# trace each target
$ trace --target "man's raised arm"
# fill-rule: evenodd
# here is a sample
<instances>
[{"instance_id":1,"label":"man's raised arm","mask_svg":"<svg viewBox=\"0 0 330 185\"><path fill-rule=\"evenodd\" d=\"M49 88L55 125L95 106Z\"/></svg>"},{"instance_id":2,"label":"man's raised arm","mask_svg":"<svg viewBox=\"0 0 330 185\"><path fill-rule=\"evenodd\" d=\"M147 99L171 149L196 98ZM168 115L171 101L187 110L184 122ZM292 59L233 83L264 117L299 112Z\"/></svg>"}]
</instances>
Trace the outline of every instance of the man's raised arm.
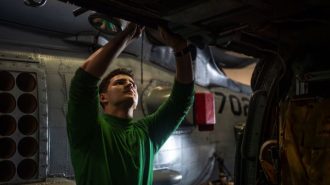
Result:
<instances>
[{"instance_id":1,"label":"man's raised arm","mask_svg":"<svg viewBox=\"0 0 330 185\"><path fill-rule=\"evenodd\" d=\"M108 67L111 63L125 48L129 43L140 35L143 30L143 27L141 27L133 23L129 23L125 30L117 35L110 41L104 46L99 49L91 55L81 67L82 69L96 77L99 78L104 74Z\"/></svg>"},{"instance_id":2,"label":"man's raised arm","mask_svg":"<svg viewBox=\"0 0 330 185\"><path fill-rule=\"evenodd\" d=\"M176 59L176 80L181 83L185 84L189 84L192 83L194 79L192 65L192 60L191 56L190 51L188 47L187 41L182 38L181 36L174 34L170 33L169 31L162 27L159 27L159 29L160 35L163 40L163 42L172 48L176 54L175 53Z\"/></svg>"},{"instance_id":3,"label":"man's raised arm","mask_svg":"<svg viewBox=\"0 0 330 185\"><path fill-rule=\"evenodd\" d=\"M175 81L172 89L171 94L167 100L157 109L157 111L147 117L146 120L148 120L148 128L150 135L154 148L154 152L157 152L164 143L168 138L184 119L193 103L194 97L194 77L193 79L192 60L190 50L186 47L188 47L187 41L178 35L173 34L163 28L159 28L160 39L162 39L162 42L173 48L176 58L176 72Z\"/></svg>"}]
</instances>

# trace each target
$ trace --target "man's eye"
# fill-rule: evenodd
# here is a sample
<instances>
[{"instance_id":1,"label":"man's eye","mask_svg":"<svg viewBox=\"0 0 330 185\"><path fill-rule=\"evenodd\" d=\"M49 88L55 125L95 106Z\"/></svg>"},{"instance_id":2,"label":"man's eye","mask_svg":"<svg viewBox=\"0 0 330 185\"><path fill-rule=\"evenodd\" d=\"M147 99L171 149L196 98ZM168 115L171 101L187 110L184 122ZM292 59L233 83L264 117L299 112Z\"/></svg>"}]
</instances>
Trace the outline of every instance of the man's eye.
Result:
<instances>
[{"instance_id":1,"label":"man's eye","mask_svg":"<svg viewBox=\"0 0 330 185\"><path fill-rule=\"evenodd\" d=\"M126 82L122 81L116 81L116 83L114 84L118 85L122 85Z\"/></svg>"}]
</instances>

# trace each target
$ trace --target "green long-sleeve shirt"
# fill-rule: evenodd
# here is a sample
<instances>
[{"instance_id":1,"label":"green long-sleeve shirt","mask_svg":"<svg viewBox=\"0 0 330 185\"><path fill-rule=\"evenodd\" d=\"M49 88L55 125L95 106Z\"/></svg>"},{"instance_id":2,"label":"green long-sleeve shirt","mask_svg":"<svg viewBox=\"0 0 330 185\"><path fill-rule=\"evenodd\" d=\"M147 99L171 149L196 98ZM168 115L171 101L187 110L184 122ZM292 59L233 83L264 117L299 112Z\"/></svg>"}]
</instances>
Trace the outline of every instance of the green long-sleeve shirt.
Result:
<instances>
[{"instance_id":1,"label":"green long-sleeve shirt","mask_svg":"<svg viewBox=\"0 0 330 185\"><path fill-rule=\"evenodd\" d=\"M83 70L79 67L71 83L67 120L67 128L70 145L71 158L75 173L75 177L77 185L151 185L153 177L153 162L155 154L171 134L178 126L184 118L192 104L193 100L193 83L188 85L175 82L170 97L161 106L156 112L139 120L124 119L99 113L99 100L97 84L99 80Z\"/></svg>"}]
</instances>

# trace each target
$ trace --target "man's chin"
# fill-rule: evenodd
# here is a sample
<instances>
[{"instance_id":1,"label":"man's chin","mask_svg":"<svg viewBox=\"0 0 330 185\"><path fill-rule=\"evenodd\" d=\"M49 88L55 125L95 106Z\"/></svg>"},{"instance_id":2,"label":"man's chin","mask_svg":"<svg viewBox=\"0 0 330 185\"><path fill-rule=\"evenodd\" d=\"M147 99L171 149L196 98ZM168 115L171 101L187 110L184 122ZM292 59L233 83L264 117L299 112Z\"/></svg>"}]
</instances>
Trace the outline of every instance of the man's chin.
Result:
<instances>
[{"instance_id":1,"label":"man's chin","mask_svg":"<svg viewBox=\"0 0 330 185\"><path fill-rule=\"evenodd\" d=\"M137 104L137 103L134 98L135 97L129 97L131 98L126 98L126 99L122 101L122 104L126 105L124 106L127 107L132 107L133 106L135 108Z\"/></svg>"}]
</instances>

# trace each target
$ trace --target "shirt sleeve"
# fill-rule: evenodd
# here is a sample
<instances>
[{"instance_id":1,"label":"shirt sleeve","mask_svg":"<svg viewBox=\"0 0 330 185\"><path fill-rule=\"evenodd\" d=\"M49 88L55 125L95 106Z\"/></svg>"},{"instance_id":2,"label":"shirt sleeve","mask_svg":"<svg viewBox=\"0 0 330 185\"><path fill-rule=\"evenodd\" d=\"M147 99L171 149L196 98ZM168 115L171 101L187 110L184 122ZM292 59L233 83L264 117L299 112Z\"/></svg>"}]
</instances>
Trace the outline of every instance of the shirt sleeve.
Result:
<instances>
[{"instance_id":1,"label":"shirt sleeve","mask_svg":"<svg viewBox=\"0 0 330 185\"><path fill-rule=\"evenodd\" d=\"M97 82L98 84L99 79L95 77L83 70L84 69L79 68L76 72L71 82L70 88L68 105L67 122L67 128L68 136L71 147L84 146L88 147L88 143L93 139L91 137L95 136L99 126L97 123L98 122L99 104L99 100Z\"/></svg>"},{"instance_id":2,"label":"shirt sleeve","mask_svg":"<svg viewBox=\"0 0 330 185\"><path fill-rule=\"evenodd\" d=\"M171 93L170 97L157 109L157 111L146 117L147 123L148 125L149 135L154 145L155 152L157 152L164 143L168 138L177 128L184 119L193 103L194 99L194 83L188 84L183 84L179 82L175 81Z\"/></svg>"}]
</instances>

